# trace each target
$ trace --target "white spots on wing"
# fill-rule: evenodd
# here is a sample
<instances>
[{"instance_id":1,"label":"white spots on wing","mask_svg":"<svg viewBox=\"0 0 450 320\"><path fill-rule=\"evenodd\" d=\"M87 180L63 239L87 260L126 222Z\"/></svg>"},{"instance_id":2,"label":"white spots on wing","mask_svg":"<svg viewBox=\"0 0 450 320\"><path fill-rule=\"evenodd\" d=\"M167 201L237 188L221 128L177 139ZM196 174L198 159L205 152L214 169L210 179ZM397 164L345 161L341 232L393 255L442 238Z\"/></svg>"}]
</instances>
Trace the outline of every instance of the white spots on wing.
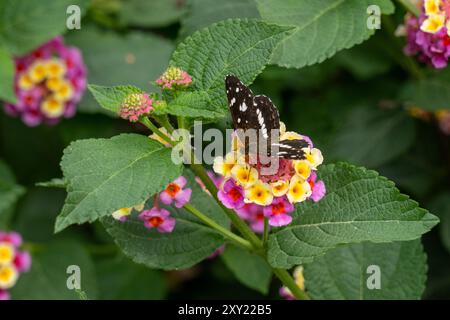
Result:
<instances>
[{"instance_id":1,"label":"white spots on wing","mask_svg":"<svg viewBox=\"0 0 450 320\"><path fill-rule=\"evenodd\" d=\"M238 93L240 89L238 88L240 87L236 87L236 93Z\"/></svg>"},{"instance_id":2,"label":"white spots on wing","mask_svg":"<svg viewBox=\"0 0 450 320\"><path fill-rule=\"evenodd\" d=\"M240 111L245 112L247 109L248 108L245 102L244 102L240 105L239 109Z\"/></svg>"},{"instance_id":3,"label":"white spots on wing","mask_svg":"<svg viewBox=\"0 0 450 320\"><path fill-rule=\"evenodd\" d=\"M265 123L264 118L262 114L260 109L258 107L256 111L257 114L258 122L260 126L262 133L263 137L266 139L268 138L267 129Z\"/></svg>"},{"instance_id":4,"label":"white spots on wing","mask_svg":"<svg viewBox=\"0 0 450 320\"><path fill-rule=\"evenodd\" d=\"M238 125L241 121L241 118L238 118L237 121Z\"/></svg>"},{"instance_id":5,"label":"white spots on wing","mask_svg":"<svg viewBox=\"0 0 450 320\"><path fill-rule=\"evenodd\" d=\"M237 100L233 97L231 100L231 105L233 106L236 101Z\"/></svg>"}]
</instances>

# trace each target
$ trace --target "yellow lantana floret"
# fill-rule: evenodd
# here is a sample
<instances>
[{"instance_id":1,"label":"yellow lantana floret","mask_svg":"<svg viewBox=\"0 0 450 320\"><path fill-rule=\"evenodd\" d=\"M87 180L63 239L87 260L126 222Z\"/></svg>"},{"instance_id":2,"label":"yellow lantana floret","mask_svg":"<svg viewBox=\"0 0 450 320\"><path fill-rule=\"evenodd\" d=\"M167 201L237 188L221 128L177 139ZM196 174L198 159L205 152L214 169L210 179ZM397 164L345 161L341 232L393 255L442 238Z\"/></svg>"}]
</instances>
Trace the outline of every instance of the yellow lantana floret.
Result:
<instances>
[{"instance_id":1,"label":"yellow lantana floret","mask_svg":"<svg viewBox=\"0 0 450 320\"><path fill-rule=\"evenodd\" d=\"M17 281L19 275L17 271L14 266L10 264L5 266L0 266L0 289L8 289L14 286Z\"/></svg>"},{"instance_id":2,"label":"yellow lantana floret","mask_svg":"<svg viewBox=\"0 0 450 320\"><path fill-rule=\"evenodd\" d=\"M249 188L250 187L256 183L258 179L258 173L256 169L247 164L236 164L231 170L231 174L234 179L237 183L245 188Z\"/></svg>"},{"instance_id":3,"label":"yellow lantana floret","mask_svg":"<svg viewBox=\"0 0 450 320\"><path fill-rule=\"evenodd\" d=\"M31 89L33 87L34 83L28 73L24 73L20 75L18 79L18 85L20 89L27 90Z\"/></svg>"},{"instance_id":4,"label":"yellow lantana floret","mask_svg":"<svg viewBox=\"0 0 450 320\"><path fill-rule=\"evenodd\" d=\"M258 181L249 188L245 190L245 201L255 203L259 205L264 206L271 204L273 200L273 195L271 191L271 187L266 183L264 183L258 180Z\"/></svg>"},{"instance_id":5,"label":"yellow lantana floret","mask_svg":"<svg viewBox=\"0 0 450 320\"><path fill-rule=\"evenodd\" d=\"M53 91L57 91L63 84L65 82L64 79L60 78L50 78L46 80L46 85L49 90Z\"/></svg>"},{"instance_id":6,"label":"yellow lantana floret","mask_svg":"<svg viewBox=\"0 0 450 320\"><path fill-rule=\"evenodd\" d=\"M61 61L63 60L56 58L54 58L47 61L46 66L47 72L47 76L51 78L59 78L64 76L66 72L66 65Z\"/></svg>"},{"instance_id":7,"label":"yellow lantana floret","mask_svg":"<svg viewBox=\"0 0 450 320\"><path fill-rule=\"evenodd\" d=\"M296 285L301 289L299 290L305 291L305 287L304 282L305 282L303 274L303 267L301 266L297 266L294 270L293 275Z\"/></svg>"},{"instance_id":8,"label":"yellow lantana floret","mask_svg":"<svg viewBox=\"0 0 450 320\"><path fill-rule=\"evenodd\" d=\"M294 167L296 174L304 180L305 180L310 176L311 172L311 165L309 161L305 160L295 160L294 163Z\"/></svg>"},{"instance_id":9,"label":"yellow lantana floret","mask_svg":"<svg viewBox=\"0 0 450 320\"><path fill-rule=\"evenodd\" d=\"M33 83L38 83L44 80L47 76L47 70L46 63L43 61L39 59L34 62L33 63L29 68L29 75Z\"/></svg>"},{"instance_id":10,"label":"yellow lantana floret","mask_svg":"<svg viewBox=\"0 0 450 320\"><path fill-rule=\"evenodd\" d=\"M435 15L430 15L422 24L420 28L422 31L433 34L437 32L444 26L445 20L445 16L440 14L433 14Z\"/></svg>"},{"instance_id":11,"label":"yellow lantana floret","mask_svg":"<svg viewBox=\"0 0 450 320\"><path fill-rule=\"evenodd\" d=\"M219 174L227 178L231 176L231 171L238 161L236 152L229 152L225 157L225 158L219 156L214 159L213 168L214 171Z\"/></svg>"},{"instance_id":12,"label":"yellow lantana floret","mask_svg":"<svg viewBox=\"0 0 450 320\"><path fill-rule=\"evenodd\" d=\"M270 183L272 194L276 197L280 197L286 194L289 188L289 184L287 181L283 180L281 180L274 182Z\"/></svg>"},{"instance_id":13,"label":"yellow lantana floret","mask_svg":"<svg viewBox=\"0 0 450 320\"><path fill-rule=\"evenodd\" d=\"M132 208L122 208L112 213L113 218L117 220L121 220L122 218L130 215L132 211Z\"/></svg>"},{"instance_id":14,"label":"yellow lantana floret","mask_svg":"<svg viewBox=\"0 0 450 320\"><path fill-rule=\"evenodd\" d=\"M73 96L74 91L72 85L67 81L62 81L59 87L54 93L54 97L59 100L63 101L67 101L71 99Z\"/></svg>"},{"instance_id":15,"label":"yellow lantana floret","mask_svg":"<svg viewBox=\"0 0 450 320\"><path fill-rule=\"evenodd\" d=\"M318 166L322 164L323 162L323 156L320 150L316 148L312 148L309 151L307 147L305 150L304 148L305 153L306 161L308 161L312 169L316 170Z\"/></svg>"},{"instance_id":16,"label":"yellow lantana floret","mask_svg":"<svg viewBox=\"0 0 450 320\"><path fill-rule=\"evenodd\" d=\"M311 194L312 193L310 184L305 180L304 180L297 175L295 175L291 178L290 182L289 189L287 193L288 200L292 203L302 202L303 201L307 199Z\"/></svg>"},{"instance_id":17,"label":"yellow lantana floret","mask_svg":"<svg viewBox=\"0 0 450 320\"><path fill-rule=\"evenodd\" d=\"M0 243L0 266L11 264L14 259L15 255L15 251L13 246L10 244L5 242L1 242L3 243Z\"/></svg>"},{"instance_id":18,"label":"yellow lantana floret","mask_svg":"<svg viewBox=\"0 0 450 320\"><path fill-rule=\"evenodd\" d=\"M61 116L64 112L65 106L64 108L64 103L58 99L56 99L53 97L49 97L43 102L41 106L41 110L47 117L52 118L57 118Z\"/></svg>"},{"instance_id":19,"label":"yellow lantana floret","mask_svg":"<svg viewBox=\"0 0 450 320\"><path fill-rule=\"evenodd\" d=\"M424 7L426 15L432 15L437 14L441 12L440 8L441 2L441 0L425 0L424 3Z\"/></svg>"}]
</instances>

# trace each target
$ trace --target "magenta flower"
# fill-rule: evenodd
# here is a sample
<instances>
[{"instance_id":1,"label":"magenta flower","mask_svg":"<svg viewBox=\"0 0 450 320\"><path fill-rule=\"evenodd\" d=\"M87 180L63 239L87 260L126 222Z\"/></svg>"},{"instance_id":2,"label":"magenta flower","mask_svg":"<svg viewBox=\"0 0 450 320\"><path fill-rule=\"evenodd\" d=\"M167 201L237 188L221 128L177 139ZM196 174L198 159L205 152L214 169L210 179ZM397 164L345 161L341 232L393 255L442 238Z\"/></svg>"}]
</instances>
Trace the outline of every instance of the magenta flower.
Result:
<instances>
[{"instance_id":1,"label":"magenta flower","mask_svg":"<svg viewBox=\"0 0 450 320\"><path fill-rule=\"evenodd\" d=\"M25 124L32 127L43 123L51 125L57 123L63 118L72 118L76 112L76 105L80 100L86 88L86 69L80 52L77 48L65 46L62 37L56 37L25 56L15 58L15 64L16 70L14 88L17 99L16 104L6 103L4 107L5 113L13 117L20 117Z\"/></svg>"},{"instance_id":2,"label":"magenta flower","mask_svg":"<svg viewBox=\"0 0 450 320\"><path fill-rule=\"evenodd\" d=\"M144 221L144 226L148 229L157 228L158 231L162 233L168 233L172 232L174 228L176 223L175 219L170 217L170 213L168 210L161 208L153 207L152 209L141 212L138 216L140 220Z\"/></svg>"},{"instance_id":3,"label":"magenta flower","mask_svg":"<svg viewBox=\"0 0 450 320\"><path fill-rule=\"evenodd\" d=\"M17 270L22 273L24 272L28 272L31 266L31 257L29 253L27 252L16 251L15 257L14 260L14 264Z\"/></svg>"},{"instance_id":4,"label":"magenta flower","mask_svg":"<svg viewBox=\"0 0 450 320\"><path fill-rule=\"evenodd\" d=\"M21 246L22 244L22 236L18 233L13 231L11 232L4 232L0 231L0 242L6 242L11 244L12 245L17 248Z\"/></svg>"},{"instance_id":5,"label":"magenta flower","mask_svg":"<svg viewBox=\"0 0 450 320\"><path fill-rule=\"evenodd\" d=\"M276 227L284 226L290 224L293 218L288 214L294 211L294 205L288 201L287 197L279 197L274 199L270 206L264 206L264 215L269 218L269 225Z\"/></svg>"},{"instance_id":6,"label":"magenta flower","mask_svg":"<svg viewBox=\"0 0 450 320\"><path fill-rule=\"evenodd\" d=\"M287 288L283 286L279 290L279 294L283 299L288 300L295 300L295 298L288 288Z\"/></svg>"},{"instance_id":7,"label":"magenta flower","mask_svg":"<svg viewBox=\"0 0 450 320\"><path fill-rule=\"evenodd\" d=\"M237 185L233 179L229 179L224 183L222 188L218 192L217 196L224 206L230 209L237 209L241 208L244 204L244 192L243 188Z\"/></svg>"},{"instance_id":8,"label":"magenta flower","mask_svg":"<svg viewBox=\"0 0 450 320\"><path fill-rule=\"evenodd\" d=\"M223 176L218 175L214 174L214 172L208 169L207 174L209 177L213 182L217 188L220 188L224 179Z\"/></svg>"},{"instance_id":9,"label":"magenta flower","mask_svg":"<svg viewBox=\"0 0 450 320\"><path fill-rule=\"evenodd\" d=\"M10 293L9 295L8 291L1 289L0 290L0 301L9 300L10 300Z\"/></svg>"},{"instance_id":10,"label":"magenta flower","mask_svg":"<svg viewBox=\"0 0 450 320\"><path fill-rule=\"evenodd\" d=\"M156 80L156 83L164 89L170 89L178 87L183 87L189 85L192 81L192 77L188 73L184 71L179 68L173 67L169 67L161 76L161 77Z\"/></svg>"},{"instance_id":11,"label":"magenta flower","mask_svg":"<svg viewBox=\"0 0 450 320\"><path fill-rule=\"evenodd\" d=\"M312 193L310 197L310 199L317 203L319 201L325 196L326 192L326 188L324 182L320 180L316 182L317 176L316 172L312 171L310 176L308 179L308 181L311 187Z\"/></svg>"},{"instance_id":12,"label":"magenta flower","mask_svg":"<svg viewBox=\"0 0 450 320\"><path fill-rule=\"evenodd\" d=\"M420 26L426 18L425 14L423 12L419 18L411 15L407 15L405 23L406 28L407 44L404 50L405 54L412 56L417 56L418 60L424 63L432 65L434 68L439 69L446 67L450 54L450 38L447 33L447 29L445 26L435 33L424 32L420 28Z\"/></svg>"},{"instance_id":13,"label":"magenta flower","mask_svg":"<svg viewBox=\"0 0 450 320\"><path fill-rule=\"evenodd\" d=\"M121 118L134 122L138 121L141 116L148 115L153 109L153 102L149 95L145 93L132 93L125 97L120 107L119 114Z\"/></svg>"},{"instance_id":14,"label":"magenta flower","mask_svg":"<svg viewBox=\"0 0 450 320\"><path fill-rule=\"evenodd\" d=\"M187 182L186 178L184 176L180 176L173 182L168 185L165 190L160 193L160 201L166 205L170 205L174 200L175 204L175 207L180 208L190 201L190 199L192 192L191 188L182 189L186 186Z\"/></svg>"}]
</instances>

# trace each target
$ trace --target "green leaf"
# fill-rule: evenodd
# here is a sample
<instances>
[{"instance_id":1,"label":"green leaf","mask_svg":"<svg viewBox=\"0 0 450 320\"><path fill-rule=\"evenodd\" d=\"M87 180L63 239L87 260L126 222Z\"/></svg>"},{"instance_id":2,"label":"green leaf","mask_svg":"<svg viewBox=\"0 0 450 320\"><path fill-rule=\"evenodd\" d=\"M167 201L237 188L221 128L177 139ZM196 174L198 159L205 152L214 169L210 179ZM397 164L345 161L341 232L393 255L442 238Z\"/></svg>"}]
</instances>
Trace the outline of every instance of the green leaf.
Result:
<instances>
[{"instance_id":1,"label":"green leaf","mask_svg":"<svg viewBox=\"0 0 450 320\"><path fill-rule=\"evenodd\" d=\"M381 244L366 243L355 244L334 249L310 264L305 265L305 284L309 294L314 299L380 300L399 299L420 299L425 288L426 276L427 271L426 256L420 240L416 240ZM374 284L374 278L378 275L380 276L380 289L367 286ZM375 270L373 266L379 267L379 272Z\"/></svg>"},{"instance_id":2,"label":"green leaf","mask_svg":"<svg viewBox=\"0 0 450 320\"><path fill-rule=\"evenodd\" d=\"M167 294L167 284L164 275L161 271L153 270L147 268L141 265L136 264L125 258L121 257L103 260L98 263L96 267L97 271L97 276L99 288L99 298L107 300L149 300L164 299Z\"/></svg>"},{"instance_id":3,"label":"green leaf","mask_svg":"<svg viewBox=\"0 0 450 320\"><path fill-rule=\"evenodd\" d=\"M96 299L97 295L97 284L95 274L94 266L90 257L81 245L75 242L58 242L50 245L43 250L32 255L32 266L30 271L21 275L16 285L12 288L11 293L12 298L16 300L57 300L80 299L80 294L85 294L88 299ZM80 272L81 292L77 290L70 290L67 286L68 278L75 273L67 273L68 266L78 266Z\"/></svg>"},{"instance_id":4,"label":"green leaf","mask_svg":"<svg viewBox=\"0 0 450 320\"><path fill-rule=\"evenodd\" d=\"M258 18L260 17L254 0L229 0L225 1L207 0L189 0L187 3L188 9L186 14L182 17L180 35L183 38L197 31L214 23L231 18Z\"/></svg>"},{"instance_id":5,"label":"green leaf","mask_svg":"<svg viewBox=\"0 0 450 320\"><path fill-rule=\"evenodd\" d=\"M172 57L170 64L181 68L189 73L193 78L193 86L195 90L203 91L209 94L212 106L217 109L226 109L226 101L224 83L225 74L235 74L248 86L264 68L269 61L273 51L280 41L292 32L293 28L272 25L259 21L235 19L223 21L195 33L179 44Z\"/></svg>"},{"instance_id":6,"label":"green leaf","mask_svg":"<svg viewBox=\"0 0 450 320\"><path fill-rule=\"evenodd\" d=\"M0 2L0 41L13 55L23 55L54 37L62 33L67 30L66 21L69 16L66 12L67 8L71 5L78 5L84 13L89 2L90 1L84 0L32 1L28 0L4 0Z\"/></svg>"},{"instance_id":7,"label":"green leaf","mask_svg":"<svg viewBox=\"0 0 450 320\"><path fill-rule=\"evenodd\" d=\"M53 188L59 188L66 189L67 185L67 181L65 179L61 178L54 178L49 181L36 183L36 186L42 187Z\"/></svg>"},{"instance_id":8,"label":"green leaf","mask_svg":"<svg viewBox=\"0 0 450 320\"><path fill-rule=\"evenodd\" d=\"M169 25L178 21L181 16L185 13L185 8L180 0L154 0L150 1L146 0L127 0L122 6L121 10L119 12L119 19L122 23L135 26L152 27L164 27Z\"/></svg>"},{"instance_id":9,"label":"green leaf","mask_svg":"<svg viewBox=\"0 0 450 320\"><path fill-rule=\"evenodd\" d=\"M89 84L88 87L89 90L92 94L101 107L114 113L117 114L119 111L120 106L126 96L133 93L142 93L143 91L136 87L131 85L125 86L120 86L108 87Z\"/></svg>"},{"instance_id":10,"label":"green leaf","mask_svg":"<svg viewBox=\"0 0 450 320\"><path fill-rule=\"evenodd\" d=\"M185 93L172 100L163 111L164 112L172 115L185 117L192 118L201 118L209 120L216 120L224 117L225 113L220 109L214 108L211 103L209 99L209 95L205 92L199 91L191 92Z\"/></svg>"},{"instance_id":11,"label":"green leaf","mask_svg":"<svg viewBox=\"0 0 450 320\"><path fill-rule=\"evenodd\" d=\"M6 164L0 159L0 229L7 227L12 214L16 203L19 197L23 195L25 191L23 187L19 186L16 182L12 172Z\"/></svg>"},{"instance_id":12,"label":"green leaf","mask_svg":"<svg viewBox=\"0 0 450 320\"><path fill-rule=\"evenodd\" d=\"M274 232L269 239L268 261L273 267L288 268L292 266L310 262L338 245L356 243L368 241L381 243L395 241L403 241L416 239L428 231L439 222L438 218L427 211L419 207L417 203L399 192L395 187L394 183L379 175L373 171L343 163L321 166L318 177L324 181L327 189L327 195L317 203L305 202L297 206L293 221L290 225Z\"/></svg>"},{"instance_id":13,"label":"green leaf","mask_svg":"<svg viewBox=\"0 0 450 320\"><path fill-rule=\"evenodd\" d=\"M214 230L205 225L190 213L183 209L177 209L170 205L168 209L176 220L175 229L170 233L159 233L156 229L149 230L144 227L143 223L135 216L122 223L110 217L106 217L101 220L108 232L113 238L122 251L136 263L140 263L152 268L168 270L188 268L196 264L209 256L224 243L224 238ZM223 226L229 226L229 221L217 203L199 187L192 173L185 170L184 174L188 181L188 187L192 189L191 204L208 216ZM153 206L150 201L148 207Z\"/></svg>"},{"instance_id":14,"label":"green leaf","mask_svg":"<svg viewBox=\"0 0 450 320\"><path fill-rule=\"evenodd\" d=\"M233 245L227 245L225 251L221 256L227 266L241 283L264 294L268 293L270 283L272 274L270 266L266 262L261 256L249 252Z\"/></svg>"},{"instance_id":15,"label":"green leaf","mask_svg":"<svg viewBox=\"0 0 450 320\"><path fill-rule=\"evenodd\" d=\"M417 107L429 111L435 111L443 109L450 109L450 72L446 68L445 70L430 73L425 77L418 80L412 80L406 83L400 93L400 100L404 101L409 107Z\"/></svg>"},{"instance_id":16,"label":"green leaf","mask_svg":"<svg viewBox=\"0 0 450 320\"><path fill-rule=\"evenodd\" d=\"M329 153L329 158L336 160L341 160L373 168L384 164L388 162L402 154L410 148L414 141L415 133L413 120L403 110L382 110L373 106L357 107L350 111L347 117L341 121L341 128L334 135L330 144Z\"/></svg>"},{"instance_id":17,"label":"green leaf","mask_svg":"<svg viewBox=\"0 0 450 320\"><path fill-rule=\"evenodd\" d=\"M68 183L67 189L68 195L61 213L57 219L55 227L56 232L60 231L72 224L88 222L92 222L121 208L134 206L142 203L155 193L161 190L181 173L181 166L174 164L171 159L171 150L145 136L133 134L122 134L109 139L92 139L76 141L66 148L62 159L61 166L64 176Z\"/></svg>"},{"instance_id":18,"label":"green leaf","mask_svg":"<svg viewBox=\"0 0 450 320\"><path fill-rule=\"evenodd\" d=\"M0 100L4 100L11 103L16 103L16 97L14 91L14 81L15 67L14 62L11 55L4 48L0 47L0 83L3 83L0 87Z\"/></svg>"},{"instance_id":19,"label":"green leaf","mask_svg":"<svg viewBox=\"0 0 450 320\"><path fill-rule=\"evenodd\" d=\"M166 69L171 53L173 52L174 46L171 41L150 33L144 33L133 31L128 32L125 36L111 31L104 31L88 26L84 26L81 32L74 32L69 34L66 38L67 42L78 47L82 51L84 60L88 70L88 83L105 86L115 86L121 84L128 84L141 88L145 91L153 91L157 89L156 87L151 87L150 82L156 80L162 72ZM85 94L82 100L78 105L78 110L85 112L103 112L111 115L110 113L99 107L91 95Z\"/></svg>"},{"instance_id":20,"label":"green leaf","mask_svg":"<svg viewBox=\"0 0 450 320\"><path fill-rule=\"evenodd\" d=\"M367 39L374 34L374 30L367 28L367 22L368 18L367 9L370 5L379 5L383 14L391 14L395 10L390 0L256 0L262 19L266 21L283 25L293 25L297 26L295 33L281 44L275 52L272 62L282 66L299 68L321 62L334 55L337 51L349 48Z\"/></svg>"}]
</instances>

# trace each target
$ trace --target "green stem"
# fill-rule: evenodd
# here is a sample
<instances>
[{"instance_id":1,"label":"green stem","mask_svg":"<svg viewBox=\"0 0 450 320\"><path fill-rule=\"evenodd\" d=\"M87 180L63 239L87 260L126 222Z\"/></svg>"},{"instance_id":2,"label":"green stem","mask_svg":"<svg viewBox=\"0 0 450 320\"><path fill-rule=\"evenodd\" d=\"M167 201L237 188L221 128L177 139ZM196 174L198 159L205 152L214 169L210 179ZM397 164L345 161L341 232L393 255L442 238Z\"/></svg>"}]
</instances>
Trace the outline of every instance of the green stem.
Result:
<instances>
[{"instance_id":1,"label":"green stem","mask_svg":"<svg viewBox=\"0 0 450 320\"><path fill-rule=\"evenodd\" d=\"M246 239L249 240L256 249L260 249L263 247L261 241L243 220L232 210L225 207L217 197L217 189L213 182L209 177L206 172L203 166L194 163L190 165L194 172L202 181L207 189L215 199L216 201L227 215L233 224Z\"/></svg>"},{"instance_id":2,"label":"green stem","mask_svg":"<svg viewBox=\"0 0 450 320\"><path fill-rule=\"evenodd\" d=\"M420 9L415 5L408 0L397 0L405 9L413 14L417 17L421 16L420 15Z\"/></svg>"},{"instance_id":3,"label":"green stem","mask_svg":"<svg viewBox=\"0 0 450 320\"><path fill-rule=\"evenodd\" d=\"M264 220L264 225L263 242L263 247L266 247L268 239L269 233L269 229L268 218L265 217Z\"/></svg>"},{"instance_id":4,"label":"green stem","mask_svg":"<svg viewBox=\"0 0 450 320\"><path fill-rule=\"evenodd\" d=\"M202 213L197 209L188 203L183 207L190 212L202 221L207 225L216 230L229 239L248 250L252 250L253 248L251 243L223 227L207 216Z\"/></svg>"},{"instance_id":5,"label":"green stem","mask_svg":"<svg viewBox=\"0 0 450 320\"><path fill-rule=\"evenodd\" d=\"M141 120L140 118L140 122L152 131L159 136L165 141L171 145L173 146L177 143L174 141L173 141L166 135L157 128L148 118L144 117Z\"/></svg>"},{"instance_id":6,"label":"green stem","mask_svg":"<svg viewBox=\"0 0 450 320\"><path fill-rule=\"evenodd\" d=\"M276 276L280 279L283 284L289 289L296 299L301 300L310 300L310 297L298 287L291 275L285 270L283 269L273 268L272 270Z\"/></svg>"}]
</instances>

